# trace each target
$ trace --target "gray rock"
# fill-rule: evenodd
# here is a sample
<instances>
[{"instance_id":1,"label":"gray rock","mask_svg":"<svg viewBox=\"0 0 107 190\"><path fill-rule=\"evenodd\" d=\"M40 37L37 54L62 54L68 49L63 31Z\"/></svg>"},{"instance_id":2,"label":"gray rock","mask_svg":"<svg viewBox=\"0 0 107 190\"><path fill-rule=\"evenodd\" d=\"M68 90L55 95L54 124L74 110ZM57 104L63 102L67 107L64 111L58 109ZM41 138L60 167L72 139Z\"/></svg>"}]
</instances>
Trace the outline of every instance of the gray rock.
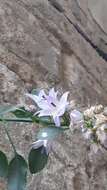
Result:
<instances>
[{"instance_id":1,"label":"gray rock","mask_svg":"<svg viewBox=\"0 0 107 190\"><path fill-rule=\"evenodd\" d=\"M96 23L89 11L88 0L74 0L70 1L62 0L57 1L64 10L64 13L60 13L49 1L41 0L0 0L0 100L1 104L11 103L14 104L23 102L25 98L24 95L26 91L30 91L34 88L48 88L54 86L62 91L69 90L71 94L70 98L75 100L80 106L98 103L105 104L107 101L107 48L107 35L102 29L101 23ZM67 133L58 140L55 145L55 149L50 158L48 165L41 173L29 178L28 186L28 190L106 190L107 186L107 171L106 167L107 163L107 159L106 152L100 153L99 157L94 154L90 155L90 145L85 142L80 132L77 131L75 135ZM38 126L12 124L9 128L9 130L17 147L19 153L24 154L27 158L27 154L29 151L29 146L35 136ZM9 145L8 140L2 128L0 124L1 129L0 134L0 148L9 153L9 159L11 156L11 148ZM87 41L80 31L75 28L78 26L86 36L87 35L90 40ZM71 19L71 23L67 20Z\"/></svg>"},{"instance_id":2,"label":"gray rock","mask_svg":"<svg viewBox=\"0 0 107 190\"><path fill-rule=\"evenodd\" d=\"M106 116L107 116L107 107L105 107L104 110L103 115Z\"/></svg>"},{"instance_id":3,"label":"gray rock","mask_svg":"<svg viewBox=\"0 0 107 190\"><path fill-rule=\"evenodd\" d=\"M99 1L101 0L89 0L88 3L89 8L94 18L99 25L104 31L106 34L107 32L107 19L106 21L107 15L107 1L105 0Z\"/></svg>"}]
</instances>

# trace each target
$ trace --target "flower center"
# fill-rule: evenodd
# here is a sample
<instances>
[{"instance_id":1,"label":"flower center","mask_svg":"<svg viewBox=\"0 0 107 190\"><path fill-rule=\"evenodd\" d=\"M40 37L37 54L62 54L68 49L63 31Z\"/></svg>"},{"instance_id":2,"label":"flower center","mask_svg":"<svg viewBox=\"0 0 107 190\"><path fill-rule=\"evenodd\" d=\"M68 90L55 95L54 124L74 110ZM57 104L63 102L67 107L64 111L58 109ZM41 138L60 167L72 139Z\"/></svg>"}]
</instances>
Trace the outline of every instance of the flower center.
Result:
<instances>
[{"instance_id":1,"label":"flower center","mask_svg":"<svg viewBox=\"0 0 107 190\"><path fill-rule=\"evenodd\" d=\"M45 97L44 95L41 97L53 106L56 107L56 105L51 101L52 97Z\"/></svg>"}]
</instances>

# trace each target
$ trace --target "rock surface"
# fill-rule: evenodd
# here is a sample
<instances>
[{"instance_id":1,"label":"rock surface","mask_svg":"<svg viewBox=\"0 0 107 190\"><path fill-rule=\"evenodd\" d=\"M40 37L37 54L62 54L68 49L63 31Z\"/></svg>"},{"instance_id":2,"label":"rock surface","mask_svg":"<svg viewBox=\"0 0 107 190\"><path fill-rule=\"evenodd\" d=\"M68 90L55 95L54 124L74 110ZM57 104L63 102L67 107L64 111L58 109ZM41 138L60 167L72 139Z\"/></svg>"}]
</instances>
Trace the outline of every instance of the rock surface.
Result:
<instances>
[{"instance_id":1,"label":"rock surface","mask_svg":"<svg viewBox=\"0 0 107 190\"><path fill-rule=\"evenodd\" d=\"M106 104L107 100L107 41L106 28L102 29L103 26L98 21L99 17L94 17L93 12L90 13L90 6L88 0L48 0L0 0L0 100L1 104L9 102L13 104L21 102L26 91L30 92L32 88L45 88L55 86L61 90L69 90L71 94L71 98L75 99L80 105L87 105L95 103L99 103ZM54 152L51 156L47 167L44 171L29 179L28 188L30 190L107 190L107 153L103 151L93 155L88 145L83 139L79 131L73 136L69 133L60 138L56 144ZM25 126L16 124L14 127L10 125L10 131L20 153L26 155L26 151L28 152L29 145L36 131L36 127L27 125ZM6 137L3 130L1 130L0 134L0 147L7 152L9 152L10 148ZM57 2L61 4L59 8ZM1 190L5 187L2 188L0 183ZM65 12L59 12L63 10ZM104 15L107 15L106 11Z\"/></svg>"},{"instance_id":2,"label":"rock surface","mask_svg":"<svg viewBox=\"0 0 107 190\"><path fill-rule=\"evenodd\" d=\"M89 8L93 16L93 17L96 21L106 34L107 34L107 23L106 19L107 13L106 14L107 8L107 1L105 0L103 0L103 2L99 0L90 0L88 3Z\"/></svg>"}]
</instances>

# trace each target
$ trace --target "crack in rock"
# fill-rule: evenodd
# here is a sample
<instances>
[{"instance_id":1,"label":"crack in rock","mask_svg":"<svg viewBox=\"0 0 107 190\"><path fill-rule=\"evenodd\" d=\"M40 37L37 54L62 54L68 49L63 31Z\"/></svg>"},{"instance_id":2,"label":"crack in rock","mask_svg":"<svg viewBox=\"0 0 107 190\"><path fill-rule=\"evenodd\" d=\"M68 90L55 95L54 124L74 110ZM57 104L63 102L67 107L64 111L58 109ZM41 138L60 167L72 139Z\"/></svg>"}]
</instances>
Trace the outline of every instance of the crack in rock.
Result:
<instances>
[{"instance_id":1,"label":"crack in rock","mask_svg":"<svg viewBox=\"0 0 107 190\"><path fill-rule=\"evenodd\" d=\"M91 47L95 49L95 50L99 55L100 56L106 61L107 61L107 53L106 53L102 50L96 45L92 42L90 38L86 35L78 25L73 22L72 21L65 13L65 12L61 5L57 2L53 0L48 0L53 7L58 11L63 14L70 24L74 25L73 26L76 30L85 40L86 41L91 45Z\"/></svg>"}]
</instances>

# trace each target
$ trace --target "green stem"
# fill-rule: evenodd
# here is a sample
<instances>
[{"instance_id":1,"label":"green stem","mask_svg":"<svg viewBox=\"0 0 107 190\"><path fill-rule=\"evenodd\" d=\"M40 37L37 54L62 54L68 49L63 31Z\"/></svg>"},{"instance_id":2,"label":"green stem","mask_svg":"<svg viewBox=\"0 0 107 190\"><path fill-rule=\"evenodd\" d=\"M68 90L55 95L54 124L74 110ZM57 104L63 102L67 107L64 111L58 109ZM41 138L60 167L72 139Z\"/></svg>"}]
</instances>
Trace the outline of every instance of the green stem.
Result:
<instances>
[{"instance_id":1,"label":"green stem","mask_svg":"<svg viewBox=\"0 0 107 190\"><path fill-rule=\"evenodd\" d=\"M17 154L15 146L13 142L7 129L7 125L6 121L2 120L2 121L4 125L3 124L4 128L4 129L6 133L10 143L13 149L15 156Z\"/></svg>"},{"instance_id":2,"label":"green stem","mask_svg":"<svg viewBox=\"0 0 107 190\"><path fill-rule=\"evenodd\" d=\"M37 122L35 123L46 125L51 125L55 126L55 124L54 123L49 121L50 122L42 120L38 118L28 119L20 119L22 118L13 119L9 118L11 119L7 118L5 118L1 119L0 117L0 121L9 122L19 122L32 123ZM61 124L62 126L66 126L66 124L64 123Z\"/></svg>"},{"instance_id":3,"label":"green stem","mask_svg":"<svg viewBox=\"0 0 107 190\"><path fill-rule=\"evenodd\" d=\"M62 126L63 130L69 130L70 128L69 127L63 128Z\"/></svg>"},{"instance_id":4,"label":"green stem","mask_svg":"<svg viewBox=\"0 0 107 190\"><path fill-rule=\"evenodd\" d=\"M30 119L11 119L7 118L1 119L0 117L0 121L11 122L26 122L30 123L28 122L32 123L33 121Z\"/></svg>"}]
</instances>

